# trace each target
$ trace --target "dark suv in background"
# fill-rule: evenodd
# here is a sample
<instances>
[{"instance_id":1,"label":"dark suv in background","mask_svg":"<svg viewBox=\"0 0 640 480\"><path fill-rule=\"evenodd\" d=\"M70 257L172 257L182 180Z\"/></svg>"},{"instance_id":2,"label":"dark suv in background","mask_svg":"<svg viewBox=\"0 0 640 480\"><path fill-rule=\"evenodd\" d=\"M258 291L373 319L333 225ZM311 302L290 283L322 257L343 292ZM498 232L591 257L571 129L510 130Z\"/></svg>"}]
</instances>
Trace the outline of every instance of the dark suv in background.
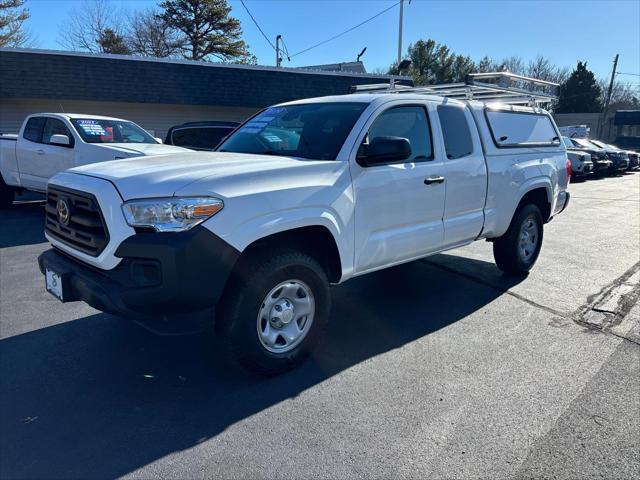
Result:
<instances>
[{"instance_id":1,"label":"dark suv in background","mask_svg":"<svg viewBox=\"0 0 640 480\"><path fill-rule=\"evenodd\" d=\"M593 170L595 174L604 174L609 172L613 163L608 157L604 149L592 143L588 140L583 138L570 138L570 140L573 145L573 149L590 154L593 165Z\"/></svg>"},{"instance_id":2,"label":"dark suv in background","mask_svg":"<svg viewBox=\"0 0 640 480\"><path fill-rule=\"evenodd\" d=\"M610 173L614 174L629 170L630 164L628 153L625 150L598 140L590 140L591 143L605 150L607 156L613 163L610 170Z\"/></svg>"},{"instance_id":3,"label":"dark suv in background","mask_svg":"<svg viewBox=\"0 0 640 480\"><path fill-rule=\"evenodd\" d=\"M210 121L202 121L198 122L190 122L171 127L168 132L164 144L173 145L201 151L213 151L220 141L232 132L240 124L236 122Z\"/></svg>"}]
</instances>

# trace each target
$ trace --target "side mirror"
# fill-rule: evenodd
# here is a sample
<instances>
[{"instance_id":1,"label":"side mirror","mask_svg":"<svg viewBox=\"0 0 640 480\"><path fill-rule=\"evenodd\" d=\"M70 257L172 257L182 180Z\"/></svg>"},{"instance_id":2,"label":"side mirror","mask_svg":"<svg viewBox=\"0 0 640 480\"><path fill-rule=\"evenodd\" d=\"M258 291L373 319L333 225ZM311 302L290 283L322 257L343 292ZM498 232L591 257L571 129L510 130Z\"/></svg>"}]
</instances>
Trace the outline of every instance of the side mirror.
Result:
<instances>
[{"instance_id":1,"label":"side mirror","mask_svg":"<svg viewBox=\"0 0 640 480\"><path fill-rule=\"evenodd\" d=\"M389 136L385 137L376 137L372 139L368 145L364 144L360 148L357 160L360 165L366 167L379 165L387 163L398 162L409 158L412 152L410 143L408 139L401 137L394 137Z\"/></svg>"},{"instance_id":2,"label":"side mirror","mask_svg":"<svg viewBox=\"0 0 640 480\"><path fill-rule=\"evenodd\" d=\"M53 145L64 146L68 147L69 145L70 147L70 140L68 136L67 135L59 134L55 134L50 137L49 143Z\"/></svg>"},{"instance_id":3,"label":"side mirror","mask_svg":"<svg viewBox=\"0 0 640 480\"><path fill-rule=\"evenodd\" d=\"M155 137L154 138L159 144L163 144L163 140L161 138Z\"/></svg>"}]
</instances>

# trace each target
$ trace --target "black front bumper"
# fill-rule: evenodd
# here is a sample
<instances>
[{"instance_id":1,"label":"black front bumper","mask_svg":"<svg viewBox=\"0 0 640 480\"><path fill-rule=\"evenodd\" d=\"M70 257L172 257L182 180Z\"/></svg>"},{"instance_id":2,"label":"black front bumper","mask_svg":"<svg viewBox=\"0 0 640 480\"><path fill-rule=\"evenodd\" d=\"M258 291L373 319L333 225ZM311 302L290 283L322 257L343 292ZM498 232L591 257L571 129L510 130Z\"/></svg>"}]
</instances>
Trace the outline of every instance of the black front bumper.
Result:
<instances>
[{"instance_id":1,"label":"black front bumper","mask_svg":"<svg viewBox=\"0 0 640 480\"><path fill-rule=\"evenodd\" d=\"M123 259L116 268L107 271L94 268L53 248L42 253L37 260L42 274L48 269L58 273L62 278L64 301L83 301L101 311L138 320L146 326L161 333L174 333L196 329L206 319L212 322L215 309L240 252L202 226L198 226L187 232L173 233L139 233L123 241L114 255Z\"/></svg>"}]
</instances>

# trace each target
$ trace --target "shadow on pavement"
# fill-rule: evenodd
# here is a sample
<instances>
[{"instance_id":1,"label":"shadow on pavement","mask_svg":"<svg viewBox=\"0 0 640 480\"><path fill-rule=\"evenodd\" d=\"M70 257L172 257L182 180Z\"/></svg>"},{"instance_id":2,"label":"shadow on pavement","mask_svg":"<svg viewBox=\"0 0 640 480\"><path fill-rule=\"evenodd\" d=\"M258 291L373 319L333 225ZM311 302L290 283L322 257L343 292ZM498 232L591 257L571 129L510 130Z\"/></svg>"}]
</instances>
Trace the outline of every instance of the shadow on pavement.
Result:
<instances>
[{"instance_id":1,"label":"shadow on pavement","mask_svg":"<svg viewBox=\"0 0 640 480\"><path fill-rule=\"evenodd\" d=\"M124 319L99 314L45 328L0 341L0 417L2 426L0 436L0 478L112 478L129 473L174 452L190 448L217 435L233 424L291 397L365 360L403 346L462 319L486 305L503 293L498 289L488 287L424 262L415 262L353 280L334 288L334 307L326 340L313 357L296 370L272 379L251 378L228 368L212 351L212 343L207 335L184 337L156 337ZM435 259L463 262L469 268L499 274L494 264L439 254Z\"/></svg>"},{"instance_id":2,"label":"shadow on pavement","mask_svg":"<svg viewBox=\"0 0 640 480\"><path fill-rule=\"evenodd\" d=\"M44 224L45 214L43 197L36 194L31 194L27 196L19 197L11 208L4 210L0 210L0 248L34 244L45 242L44 231Z\"/></svg>"}]
</instances>

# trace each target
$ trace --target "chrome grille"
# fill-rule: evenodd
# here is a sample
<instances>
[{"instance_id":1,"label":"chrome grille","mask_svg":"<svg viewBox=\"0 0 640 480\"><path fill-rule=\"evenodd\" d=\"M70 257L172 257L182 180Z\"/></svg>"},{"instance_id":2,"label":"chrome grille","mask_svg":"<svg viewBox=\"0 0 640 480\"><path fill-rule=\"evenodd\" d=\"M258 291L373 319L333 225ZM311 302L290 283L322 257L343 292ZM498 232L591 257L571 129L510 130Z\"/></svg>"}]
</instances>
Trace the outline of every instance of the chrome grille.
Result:
<instances>
[{"instance_id":1,"label":"chrome grille","mask_svg":"<svg viewBox=\"0 0 640 480\"><path fill-rule=\"evenodd\" d=\"M47 193L45 230L49 235L71 247L92 256L97 256L104 250L109 240L109 235L96 198L91 194L55 186L49 186Z\"/></svg>"}]
</instances>

